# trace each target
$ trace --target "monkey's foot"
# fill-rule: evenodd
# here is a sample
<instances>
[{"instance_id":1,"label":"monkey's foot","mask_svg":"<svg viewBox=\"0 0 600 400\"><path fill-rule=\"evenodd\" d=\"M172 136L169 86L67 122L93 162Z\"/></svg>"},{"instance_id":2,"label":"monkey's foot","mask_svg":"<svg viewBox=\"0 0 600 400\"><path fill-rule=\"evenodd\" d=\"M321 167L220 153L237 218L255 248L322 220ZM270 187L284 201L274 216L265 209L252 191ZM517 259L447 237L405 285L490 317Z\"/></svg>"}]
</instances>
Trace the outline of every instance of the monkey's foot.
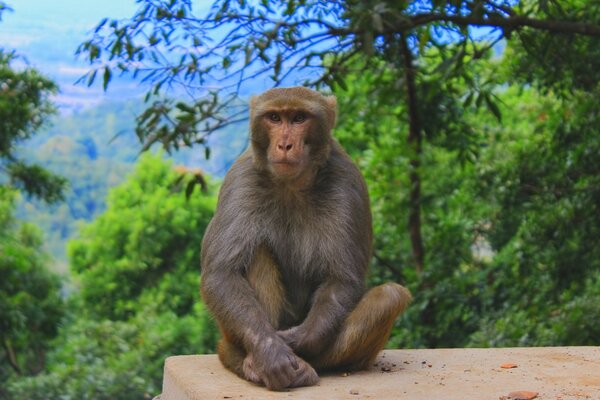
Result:
<instances>
[{"instance_id":1,"label":"monkey's foot","mask_svg":"<svg viewBox=\"0 0 600 400\"><path fill-rule=\"evenodd\" d=\"M248 380L257 384L263 384L263 383L254 369L252 356L250 355L249 355L244 359L242 367L244 375L244 377Z\"/></svg>"}]
</instances>

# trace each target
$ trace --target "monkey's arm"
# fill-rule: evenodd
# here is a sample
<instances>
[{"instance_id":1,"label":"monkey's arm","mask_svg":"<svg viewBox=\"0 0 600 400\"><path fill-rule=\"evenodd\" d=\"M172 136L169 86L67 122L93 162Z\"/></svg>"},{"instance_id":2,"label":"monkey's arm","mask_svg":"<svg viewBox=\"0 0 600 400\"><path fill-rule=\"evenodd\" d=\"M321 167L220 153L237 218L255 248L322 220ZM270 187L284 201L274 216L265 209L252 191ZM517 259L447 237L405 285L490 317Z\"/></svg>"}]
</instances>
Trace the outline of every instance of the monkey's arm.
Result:
<instances>
[{"instance_id":1,"label":"monkey's arm","mask_svg":"<svg viewBox=\"0 0 600 400\"><path fill-rule=\"evenodd\" d=\"M212 270L205 268L202 277L202 296L205 303L215 316L226 335L236 342L240 342L247 351L251 351L259 344L260 340L274 336L275 330L271 325L265 312L259 303L253 290L241 273L226 270L222 268L216 268Z\"/></svg>"},{"instance_id":2,"label":"monkey's arm","mask_svg":"<svg viewBox=\"0 0 600 400\"><path fill-rule=\"evenodd\" d=\"M298 379L299 369L299 361L291 348L277 334L270 322L267 313L262 306L244 274L246 264L251 257L253 243L249 240L250 236L228 228L235 225L217 212L205 234L202 250L202 295L205 303L217 320L225 340L243 349L252 360L253 370L261 382L271 389L280 389L288 386Z\"/></svg>"},{"instance_id":3,"label":"monkey's arm","mask_svg":"<svg viewBox=\"0 0 600 400\"><path fill-rule=\"evenodd\" d=\"M242 345L249 352L253 351L260 341L270 339L277 340L274 328L269 322L268 315L261 305L245 274L258 246L251 211L244 200L251 195L244 193L250 185L246 176L250 165L248 157L246 154L236 162L225 179L219 195L219 201L216 212L204 235L201 254L202 274L201 288L204 301L218 321L221 328L230 339Z\"/></svg>"},{"instance_id":4,"label":"monkey's arm","mask_svg":"<svg viewBox=\"0 0 600 400\"><path fill-rule=\"evenodd\" d=\"M275 330L269 321L267 313L261 305L255 293L245 276L245 272L256 248L251 235L242 235L239 229L230 229L235 226L242 226L231 213L222 213L218 210L206 231L202 247L202 277L201 282L202 296L205 303L217 319L221 328L230 339L240 344L249 352L253 351L265 340L278 341Z\"/></svg>"},{"instance_id":5,"label":"monkey's arm","mask_svg":"<svg viewBox=\"0 0 600 400\"><path fill-rule=\"evenodd\" d=\"M293 351L277 334L269 322L266 314L258 302L254 293L247 281L241 274L233 273L224 273L212 271L213 273L204 274L202 281L202 290L204 301L217 319L223 335L226 340L244 348L253 365L253 370L259 380L270 389L278 390L289 386L298 378L299 370L299 361Z\"/></svg>"}]
</instances>

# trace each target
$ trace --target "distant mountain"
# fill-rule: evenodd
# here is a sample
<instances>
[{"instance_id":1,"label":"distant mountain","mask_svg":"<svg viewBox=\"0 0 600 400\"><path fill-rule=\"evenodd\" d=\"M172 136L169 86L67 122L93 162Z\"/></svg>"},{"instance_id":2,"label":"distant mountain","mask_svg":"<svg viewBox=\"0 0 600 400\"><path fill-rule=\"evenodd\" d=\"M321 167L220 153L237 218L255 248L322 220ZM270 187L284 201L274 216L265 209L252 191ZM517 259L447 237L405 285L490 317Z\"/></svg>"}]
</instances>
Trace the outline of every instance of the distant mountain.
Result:
<instances>
[{"instance_id":1,"label":"distant mountain","mask_svg":"<svg viewBox=\"0 0 600 400\"><path fill-rule=\"evenodd\" d=\"M48 250L55 260L57 271L66 272L66 260L65 245L68 239L75 235L79 224L91 220L105 209L105 199L109 189L122 182L135 163L141 147L134 132L135 116L145 107L141 100L106 101L95 107L75 112L71 115L59 115L54 118L52 125L24 144L19 153L29 161L38 163L52 171L67 178L70 184L65 203L50 206L32 199L23 198L18 208L18 216L36 224L43 229ZM165 158L173 158L174 164L197 168L216 178L222 178L235 159L247 145L247 125L238 123L216 133L210 139L211 157L206 161L204 148L186 149Z\"/></svg>"}]
</instances>

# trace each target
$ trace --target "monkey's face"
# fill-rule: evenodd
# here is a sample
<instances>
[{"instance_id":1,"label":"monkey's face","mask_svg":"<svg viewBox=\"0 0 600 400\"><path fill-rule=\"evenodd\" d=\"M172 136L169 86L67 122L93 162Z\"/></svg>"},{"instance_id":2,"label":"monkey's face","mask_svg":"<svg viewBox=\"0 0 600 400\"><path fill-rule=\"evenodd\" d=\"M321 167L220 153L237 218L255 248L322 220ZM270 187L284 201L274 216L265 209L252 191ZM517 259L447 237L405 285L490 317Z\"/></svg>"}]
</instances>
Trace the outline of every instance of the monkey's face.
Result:
<instances>
[{"instance_id":1,"label":"monkey's face","mask_svg":"<svg viewBox=\"0 0 600 400\"><path fill-rule=\"evenodd\" d=\"M285 178L287 177L292 178L298 176L301 172L305 170L310 158L310 144L309 139L314 123L314 117L303 110L270 110L266 112L261 116L265 139L268 139L268 144L266 150L267 159L269 170L276 176Z\"/></svg>"},{"instance_id":2,"label":"monkey's face","mask_svg":"<svg viewBox=\"0 0 600 400\"><path fill-rule=\"evenodd\" d=\"M268 91L259 96L252 99L251 106L251 133L255 163L259 169L267 170L277 178L286 179L295 179L301 177L304 172L313 170L323 165L329 155L331 142L331 132L335 119L335 98L323 96L317 92L301 87L295 88L279 88Z\"/></svg>"}]
</instances>

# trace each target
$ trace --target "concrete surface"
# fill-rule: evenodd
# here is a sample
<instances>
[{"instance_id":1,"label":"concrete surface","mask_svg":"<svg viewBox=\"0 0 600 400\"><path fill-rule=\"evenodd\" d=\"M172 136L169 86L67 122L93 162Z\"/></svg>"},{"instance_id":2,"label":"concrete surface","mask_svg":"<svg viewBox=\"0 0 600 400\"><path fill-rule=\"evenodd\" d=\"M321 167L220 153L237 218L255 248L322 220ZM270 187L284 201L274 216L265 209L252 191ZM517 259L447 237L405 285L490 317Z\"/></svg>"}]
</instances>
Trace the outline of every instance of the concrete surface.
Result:
<instances>
[{"instance_id":1,"label":"concrete surface","mask_svg":"<svg viewBox=\"0 0 600 400\"><path fill-rule=\"evenodd\" d=\"M251 399L362 399L460 400L508 399L509 393L516 391L538 392L537 400L600 400L600 347L558 347L554 348L452 349L414 350L384 350L371 370L347 374L324 374L317 386L294 389L284 392L271 392L240 379L222 367L215 355L170 356L165 363L162 400ZM505 364L516 364L515 368L501 368Z\"/></svg>"}]
</instances>

